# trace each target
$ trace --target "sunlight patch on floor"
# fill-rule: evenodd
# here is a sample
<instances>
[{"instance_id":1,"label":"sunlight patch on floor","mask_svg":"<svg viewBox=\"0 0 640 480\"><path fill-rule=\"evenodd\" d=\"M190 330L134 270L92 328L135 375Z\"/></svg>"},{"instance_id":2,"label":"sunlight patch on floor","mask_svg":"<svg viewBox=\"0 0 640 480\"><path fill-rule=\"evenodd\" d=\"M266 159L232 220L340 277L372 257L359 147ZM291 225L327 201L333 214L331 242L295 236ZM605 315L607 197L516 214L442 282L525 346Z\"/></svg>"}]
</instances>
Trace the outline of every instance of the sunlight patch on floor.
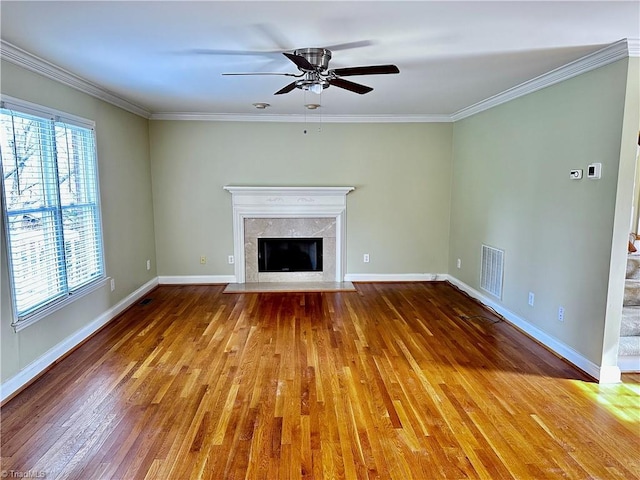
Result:
<instances>
[{"instance_id":1,"label":"sunlight patch on floor","mask_svg":"<svg viewBox=\"0 0 640 480\"><path fill-rule=\"evenodd\" d=\"M640 385L636 384L624 384L600 385L593 383L575 382L575 384L587 397L597 402L619 418L627 422L640 423Z\"/></svg>"}]
</instances>

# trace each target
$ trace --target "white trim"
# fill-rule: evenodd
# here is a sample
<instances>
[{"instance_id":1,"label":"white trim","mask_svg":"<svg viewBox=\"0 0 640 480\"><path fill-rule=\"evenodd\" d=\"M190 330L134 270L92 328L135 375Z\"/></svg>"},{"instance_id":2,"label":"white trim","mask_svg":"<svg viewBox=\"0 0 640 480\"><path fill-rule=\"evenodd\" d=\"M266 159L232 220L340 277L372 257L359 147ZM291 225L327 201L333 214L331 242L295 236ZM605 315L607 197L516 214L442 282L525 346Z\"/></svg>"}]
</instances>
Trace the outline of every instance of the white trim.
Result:
<instances>
[{"instance_id":1,"label":"white trim","mask_svg":"<svg viewBox=\"0 0 640 480\"><path fill-rule=\"evenodd\" d=\"M115 318L158 285L158 278L153 278L115 305L106 311L93 321L59 343L0 385L0 402L4 401L25 386L57 361Z\"/></svg>"},{"instance_id":2,"label":"white trim","mask_svg":"<svg viewBox=\"0 0 640 480\"><path fill-rule=\"evenodd\" d=\"M383 115L340 115L308 114L240 114L222 113L160 112L151 114L150 120L208 121L235 122L268 122L291 123L317 123L321 124L328 123L449 123L453 121L451 116L446 114L395 115L391 114Z\"/></svg>"},{"instance_id":3,"label":"white trim","mask_svg":"<svg viewBox=\"0 0 640 480\"><path fill-rule=\"evenodd\" d=\"M458 121L494 107L582 74L630 56L630 46L634 41L623 39L586 56L506 90L500 93L458 111L451 115L452 122Z\"/></svg>"},{"instance_id":4,"label":"white trim","mask_svg":"<svg viewBox=\"0 0 640 480\"><path fill-rule=\"evenodd\" d=\"M631 355L627 356L618 356L618 364L619 370L623 373L629 373L636 372L634 373L640 372L640 355Z\"/></svg>"},{"instance_id":5,"label":"white trim","mask_svg":"<svg viewBox=\"0 0 640 480\"><path fill-rule=\"evenodd\" d=\"M55 65L4 40L0 39L0 58L65 85L119 107L125 110L145 118L150 118L150 112L142 107L131 102L75 74Z\"/></svg>"},{"instance_id":6,"label":"white trim","mask_svg":"<svg viewBox=\"0 0 640 480\"><path fill-rule=\"evenodd\" d=\"M640 57L640 39L627 39L629 52L629 56L632 57Z\"/></svg>"},{"instance_id":7,"label":"white trim","mask_svg":"<svg viewBox=\"0 0 640 480\"><path fill-rule=\"evenodd\" d=\"M187 285L191 284L195 285L200 284L221 284L236 283L236 277L233 275L177 275L173 276L159 276L158 279L160 285Z\"/></svg>"},{"instance_id":8,"label":"white trim","mask_svg":"<svg viewBox=\"0 0 640 480\"><path fill-rule=\"evenodd\" d=\"M344 278L345 281L358 282L414 282L437 281L442 281L447 279L447 275L443 274L423 273L410 273L406 274L346 274Z\"/></svg>"},{"instance_id":9,"label":"white trim","mask_svg":"<svg viewBox=\"0 0 640 480\"><path fill-rule=\"evenodd\" d=\"M599 369L599 376L597 377L600 384L610 384L621 383L621 369L617 366L600 366Z\"/></svg>"},{"instance_id":10,"label":"white trim","mask_svg":"<svg viewBox=\"0 0 640 480\"><path fill-rule=\"evenodd\" d=\"M307 187L293 186L289 187L267 186L228 186L223 186L223 189L233 194L249 195L249 197L267 195L280 197L329 196L340 195L345 196L356 188L351 186L343 187L345 186ZM253 205L253 202L262 200L263 199L248 198L247 201L241 200L237 200L238 204L247 205L245 204ZM282 201L274 198L264 200L271 203ZM306 203L309 201L296 198L297 204Z\"/></svg>"},{"instance_id":11,"label":"white trim","mask_svg":"<svg viewBox=\"0 0 640 480\"><path fill-rule=\"evenodd\" d=\"M517 327L554 352L591 376L599 380L599 383L618 383L621 381L620 374L620 369L614 366L598 366L571 347L558 340L502 306L463 282L450 275L446 275L448 281L485 305L493 309L506 320Z\"/></svg>"},{"instance_id":12,"label":"white trim","mask_svg":"<svg viewBox=\"0 0 640 480\"><path fill-rule=\"evenodd\" d=\"M45 106L1 93L0 94L0 107L25 113L46 118L61 123L71 124L85 128L91 129L95 129L96 124L95 120L92 120L65 112L57 109Z\"/></svg>"}]
</instances>

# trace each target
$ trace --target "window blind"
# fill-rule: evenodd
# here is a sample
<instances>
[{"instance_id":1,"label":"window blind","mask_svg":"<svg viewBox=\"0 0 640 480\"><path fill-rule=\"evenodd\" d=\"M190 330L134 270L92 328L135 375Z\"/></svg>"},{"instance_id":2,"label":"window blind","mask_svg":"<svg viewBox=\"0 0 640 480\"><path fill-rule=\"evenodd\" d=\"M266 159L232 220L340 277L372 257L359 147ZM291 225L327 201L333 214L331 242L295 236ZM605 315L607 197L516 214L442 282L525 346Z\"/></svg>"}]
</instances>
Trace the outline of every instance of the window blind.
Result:
<instances>
[{"instance_id":1,"label":"window blind","mask_svg":"<svg viewBox=\"0 0 640 480\"><path fill-rule=\"evenodd\" d=\"M94 133L92 129L66 122L53 116L47 117L0 107L0 144L3 185L3 201L13 300L17 323L25 320L104 276L101 223Z\"/></svg>"}]
</instances>

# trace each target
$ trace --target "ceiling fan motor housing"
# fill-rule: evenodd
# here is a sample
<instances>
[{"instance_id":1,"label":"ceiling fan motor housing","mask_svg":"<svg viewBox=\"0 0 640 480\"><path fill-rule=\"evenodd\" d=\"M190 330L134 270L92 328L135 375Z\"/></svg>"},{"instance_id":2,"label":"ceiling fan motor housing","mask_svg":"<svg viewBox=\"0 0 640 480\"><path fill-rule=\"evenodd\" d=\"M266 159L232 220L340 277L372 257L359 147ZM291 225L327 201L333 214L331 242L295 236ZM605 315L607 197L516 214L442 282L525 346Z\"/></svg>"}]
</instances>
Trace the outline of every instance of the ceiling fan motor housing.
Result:
<instances>
[{"instance_id":1,"label":"ceiling fan motor housing","mask_svg":"<svg viewBox=\"0 0 640 480\"><path fill-rule=\"evenodd\" d=\"M303 49L298 49L293 52L295 55L303 57L311 64L316 67L316 71L324 71L328 69L329 62L331 58L331 51L327 49L321 48L305 48Z\"/></svg>"}]
</instances>

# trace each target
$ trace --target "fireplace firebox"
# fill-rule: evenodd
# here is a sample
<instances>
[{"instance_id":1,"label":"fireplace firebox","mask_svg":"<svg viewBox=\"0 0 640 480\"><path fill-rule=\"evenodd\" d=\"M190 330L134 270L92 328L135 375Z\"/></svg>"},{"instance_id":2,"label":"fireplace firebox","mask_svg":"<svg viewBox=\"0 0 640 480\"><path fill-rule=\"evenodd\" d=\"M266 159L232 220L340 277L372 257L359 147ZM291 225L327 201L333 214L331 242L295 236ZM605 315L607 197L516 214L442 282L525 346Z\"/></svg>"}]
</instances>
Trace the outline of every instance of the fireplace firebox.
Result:
<instances>
[{"instance_id":1,"label":"fireplace firebox","mask_svg":"<svg viewBox=\"0 0 640 480\"><path fill-rule=\"evenodd\" d=\"M322 238L258 238L258 272L323 272L323 253Z\"/></svg>"}]
</instances>

